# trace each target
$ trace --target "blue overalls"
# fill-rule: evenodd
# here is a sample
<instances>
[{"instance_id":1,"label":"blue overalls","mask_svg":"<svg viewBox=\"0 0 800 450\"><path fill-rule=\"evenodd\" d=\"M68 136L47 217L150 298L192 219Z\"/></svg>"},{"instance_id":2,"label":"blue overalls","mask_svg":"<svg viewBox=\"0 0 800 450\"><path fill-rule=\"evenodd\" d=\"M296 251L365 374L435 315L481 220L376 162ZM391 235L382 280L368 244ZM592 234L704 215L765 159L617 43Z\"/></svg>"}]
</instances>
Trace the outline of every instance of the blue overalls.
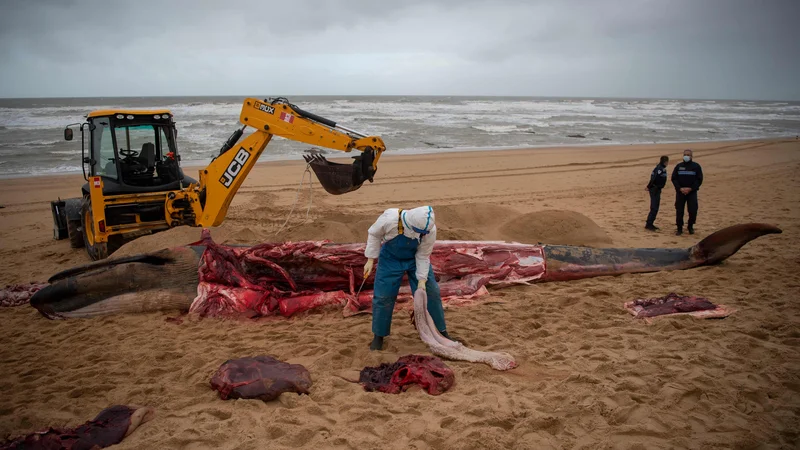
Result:
<instances>
[{"instance_id":1,"label":"blue overalls","mask_svg":"<svg viewBox=\"0 0 800 450\"><path fill-rule=\"evenodd\" d=\"M412 293L416 291L418 284L416 277L416 251L421 241L404 236L402 222L398 219L398 236L383 244L379 256L374 286L372 330L374 335L384 337L390 334L392 315L404 273L407 274ZM446 328L440 290L434 276L432 265L429 270L426 285L428 300L427 308L439 332L445 332ZM399 216L402 218L402 209Z\"/></svg>"}]
</instances>

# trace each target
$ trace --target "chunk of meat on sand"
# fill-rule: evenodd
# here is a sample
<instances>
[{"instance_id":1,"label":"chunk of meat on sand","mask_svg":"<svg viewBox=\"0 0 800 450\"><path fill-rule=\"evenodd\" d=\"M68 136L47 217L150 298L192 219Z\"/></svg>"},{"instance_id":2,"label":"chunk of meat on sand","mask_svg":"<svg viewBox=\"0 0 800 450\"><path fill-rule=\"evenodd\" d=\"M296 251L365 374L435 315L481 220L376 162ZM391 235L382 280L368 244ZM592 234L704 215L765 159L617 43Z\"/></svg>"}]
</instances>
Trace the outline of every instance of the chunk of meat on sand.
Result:
<instances>
[{"instance_id":1,"label":"chunk of meat on sand","mask_svg":"<svg viewBox=\"0 0 800 450\"><path fill-rule=\"evenodd\" d=\"M153 409L148 407L115 405L101 411L94 419L74 428L62 428L58 429L50 428L46 430L32 433L15 439L0 443L0 450L21 449L92 449L108 447L119 443L133 432L142 424L152 419L154 415Z\"/></svg>"},{"instance_id":2,"label":"chunk of meat on sand","mask_svg":"<svg viewBox=\"0 0 800 450\"><path fill-rule=\"evenodd\" d=\"M694 296L684 296L674 293L670 293L664 297L642 298L625 303L624 307L636 318L646 319L659 316L670 315L690 315L697 318L724 318L736 311L724 305L715 305L706 298Z\"/></svg>"},{"instance_id":3,"label":"chunk of meat on sand","mask_svg":"<svg viewBox=\"0 0 800 450\"><path fill-rule=\"evenodd\" d=\"M285 392L293 392L299 395L308 394L312 383L309 371L303 365L286 363L269 356L257 356L229 360L224 363L213 376L211 382L211 387L218 391L220 399L259 399L266 402L275 399Z\"/></svg>"},{"instance_id":4,"label":"chunk of meat on sand","mask_svg":"<svg viewBox=\"0 0 800 450\"><path fill-rule=\"evenodd\" d=\"M386 393L397 394L405 391L414 384L419 385L431 395L439 395L445 392L454 384L455 378L453 371L438 358L434 356L418 355L407 355L400 358L394 363L384 363L376 367L366 367L360 371L359 382L367 391L377 391Z\"/></svg>"}]
</instances>

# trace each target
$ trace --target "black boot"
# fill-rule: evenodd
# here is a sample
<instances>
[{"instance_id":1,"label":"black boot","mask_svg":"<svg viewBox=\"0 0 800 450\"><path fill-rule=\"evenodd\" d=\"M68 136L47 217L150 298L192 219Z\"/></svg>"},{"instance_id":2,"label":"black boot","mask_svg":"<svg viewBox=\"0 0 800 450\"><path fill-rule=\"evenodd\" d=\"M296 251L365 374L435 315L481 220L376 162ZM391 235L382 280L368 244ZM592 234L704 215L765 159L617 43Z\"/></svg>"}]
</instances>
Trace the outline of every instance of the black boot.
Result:
<instances>
[{"instance_id":1,"label":"black boot","mask_svg":"<svg viewBox=\"0 0 800 450\"><path fill-rule=\"evenodd\" d=\"M693 225L689 225L688 228L688 230L689 234L693 235L694 233Z\"/></svg>"},{"instance_id":2,"label":"black boot","mask_svg":"<svg viewBox=\"0 0 800 450\"><path fill-rule=\"evenodd\" d=\"M678 227L676 233L674 234L678 235L682 235L683 232L682 227Z\"/></svg>"},{"instance_id":3,"label":"black boot","mask_svg":"<svg viewBox=\"0 0 800 450\"><path fill-rule=\"evenodd\" d=\"M461 344L466 346L467 345L462 339L449 335L447 331L444 331L439 333L443 334L441 335L448 339L455 342L460 342Z\"/></svg>"},{"instance_id":4,"label":"black boot","mask_svg":"<svg viewBox=\"0 0 800 450\"><path fill-rule=\"evenodd\" d=\"M658 231L659 229L659 228L651 224L646 224L645 229L652 231Z\"/></svg>"},{"instance_id":5,"label":"black boot","mask_svg":"<svg viewBox=\"0 0 800 450\"><path fill-rule=\"evenodd\" d=\"M383 337L375 335L374 334L374 338L370 346L370 350L373 351L378 350L382 350L383 346Z\"/></svg>"}]
</instances>

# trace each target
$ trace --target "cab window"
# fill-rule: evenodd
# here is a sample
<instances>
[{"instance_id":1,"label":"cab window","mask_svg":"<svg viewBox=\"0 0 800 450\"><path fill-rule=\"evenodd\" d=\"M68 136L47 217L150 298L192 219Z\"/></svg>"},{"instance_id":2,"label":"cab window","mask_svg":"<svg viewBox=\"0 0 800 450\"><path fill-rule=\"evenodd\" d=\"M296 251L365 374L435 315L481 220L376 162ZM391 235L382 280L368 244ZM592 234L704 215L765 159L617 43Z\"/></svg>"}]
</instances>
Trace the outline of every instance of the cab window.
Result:
<instances>
[{"instance_id":1,"label":"cab window","mask_svg":"<svg viewBox=\"0 0 800 450\"><path fill-rule=\"evenodd\" d=\"M120 157L124 159L127 156L137 158L145 164L149 166L148 162L158 160L160 157L157 152L156 142L157 136L154 126L150 125L137 125L133 126L119 126L115 128L116 139Z\"/></svg>"},{"instance_id":2,"label":"cab window","mask_svg":"<svg viewBox=\"0 0 800 450\"><path fill-rule=\"evenodd\" d=\"M95 162L90 171L91 174L117 179L117 172L113 141L108 119L101 119L94 122L95 127L92 132L93 148L94 151L92 156Z\"/></svg>"},{"instance_id":3,"label":"cab window","mask_svg":"<svg viewBox=\"0 0 800 450\"><path fill-rule=\"evenodd\" d=\"M169 152L174 152L171 141L168 136L166 127L158 127L159 129L158 133L159 137L159 141L158 150L159 154L162 158L166 156Z\"/></svg>"}]
</instances>

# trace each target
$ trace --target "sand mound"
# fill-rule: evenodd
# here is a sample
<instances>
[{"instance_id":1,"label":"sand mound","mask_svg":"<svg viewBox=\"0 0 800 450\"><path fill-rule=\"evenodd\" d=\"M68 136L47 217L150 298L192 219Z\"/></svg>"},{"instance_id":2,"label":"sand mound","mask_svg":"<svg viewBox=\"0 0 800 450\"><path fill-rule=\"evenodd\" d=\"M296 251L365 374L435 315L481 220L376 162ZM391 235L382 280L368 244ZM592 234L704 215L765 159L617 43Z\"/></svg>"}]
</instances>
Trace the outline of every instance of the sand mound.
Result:
<instances>
[{"instance_id":1,"label":"sand mound","mask_svg":"<svg viewBox=\"0 0 800 450\"><path fill-rule=\"evenodd\" d=\"M539 242L551 244L578 245L603 247L612 244L612 240L604 230L586 216L572 211L548 210L522 214L512 208L485 203L439 206L434 206L437 216L438 240L504 240L535 244ZM367 231L379 214L371 215L354 215L338 212L327 213L316 220L284 230L280 234L269 236L271 241L329 240L338 243L365 242L367 237Z\"/></svg>"},{"instance_id":2,"label":"sand mound","mask_svg":"<svg viewBox=\"0 0 800 450\"><path fill-rule=\"evenodd\" d=\"M442 240L501 240L506 239L498 229L498 226L520 215L518 211L511 208L487 203L469 203L465 204L442 206L434 206L437 224L437 239Z\"/></svg>"},{"instance_id":3,"label":"sand mound","mask_svg":"<svg viewBox=\"0 0 800 450\"><path fill-rule=\"evenodd\" d=\"M251 245L255 243L265 242L266 240L257 232L249 228L242 228L229 233L224 240L218 241L224 244L246 244ZM212 238L216 240L216 236L212 231Z\"/></svg>"},{"instance_id":4,"label":"sand mound","mask_svg":"<svg viewBox=\"0 0 800 450\"><path fill-rule=\"evenodd\" d=\"M274 239L280 241L300 241L309 240L313 241L324 240L330 240L334 242L345 243L360 241L357 231L353 227L341 222L322 219L295 227L279 234ZM359 230L365 234L365 230Z\"/></svg>"},{"instance_id":5,"label":"sand mound","mask_svg":"<svg viewBox=\"0 0 800 450\"><path fill-rule=\"evenodd\" d=\"M593 246L601 247L611 245L612 241L606 232L585 215L570 211L548 210L522 214L510 208L488 204L465 204L436 207L439 240L503 240L534 244L536 243ZM367 231L379 215L352 215L334 212L302 224L289 226L278 233L255 230L232 221L211 229L212 236L217 243L254 245L266 242L327 240L337 243L366 242ZM138 238L125 244L110 257L115 258L150 252L197 242L201 236L201 228L183 226Z\"/></svg>"},{"instance_id":6,"label":"sand mound","mask_svg":"<svg viewBox=\"0 0 800 450\"><path fill-rule=\"evenodd\" d=\"M493 238L488 238L484 235L482 235L478 232L460 228L437 228L437 240L463 240L467 241L484 240L493 240Z\"/></svg>"},{"instance_id":7,"label":"sand mound","mask_svg":"<svg viewBox=\"0 0 800 450\"><path fill-rule=\"evenodd\" d=\"M511 208L487 203L471 203L467 204L442 206L434 206L438 228L456 228L477 230L478 228L495 227L498 222L503 222L519 215L519 212Z\"/></svg>"},{"instance_id":8,"label":"sand mound","mask_svg":"<svg viewBox=\"0 0 800 450\"><path fill-rule=\"evenodd\" d=\"M438 233L437 238L441 240L490 240L503 238L496 225L518 216L520 213L511 208L484 203L443 206L433 206L436 212ZM283 241L318 240L326 239L338 243L366 242L368 229L379 216L382 211L374 214L350 214L339 211L330 211L311 222L289 228L276 235L271 236L271 240Z\"/></svg>"},{"instance_id":9,"label":"sand mound","mask_svg":"<svg viewBox=\"0 0 800 450\"><path fill-rule=\"evenodd\" d=\"M166 248L170 248L189 244L200 240L201 236L202 228L198 227L180 226L164 231L139 237L128 242L122 246L109 257L111 259L128 256L157 251ZM212 237L219 239L224 233L217 228L211 228Z\"/></svg>"},{"instance_id":10,"label":"sand mound","mask_svg":"<svg viewBox=\"0 0 800 450\"><path fill-rule=\"evenodd\" d=\"M310 222L289 228L276 235L271 236L271 241L298 241L309 240L313 241L328 240L337 243L343 243L366 242L368 229L376 218L365 219L365 217L356 215L350 216L336 214L328 215Z\"/></svg>"},{"instance_id":11,"label":"sand mound","mask_svg":"<svg viewBox=\"0 0 800 450\"><path fill-rule=\"evenodd\" d=\"M592 220L578 212L557 210L543 210L521 215L505 223L500 229L505 239L525 243L535 243L601 247L614 244L608 234Z\"/></svg>"},{"instance_id":12,"label":"sand mound","mask_svg":"<svg viewBox=\"0 0 800 450\"><path fill-rule=\"evenodd\" d=\"M434 207L437 215L438 240L503 240L534 244L536 243L593 246L609 246L613 242L606 232L589 218L577 212L557 210L546 210L525 214L521 214L513 208L485 203L477 203Z\"/></svg>"},{"instance_id":13,"label":"sand mound","mask_svg":"<svg viewBox=\"0 0 800 450\"><path fill-rule=\"evenodd\" d=\"M210 228L211 235L215 242L224 244L255 245L267 242L300 241L309 240L313 241L328 240L337 243L366 242L368 228L374 222L374 218L366 219L367 216L349 215L336 213L325 215L321 218L294 226L290 224L276 235L273 230L263 230L251 228L233 220L227 221L219 227ZM182 226L140 237L126 243L109 257L116 258L157 251L163 249L189 244L200 240L202 228L196 227Z\"/></svg>"}]
</instances>

